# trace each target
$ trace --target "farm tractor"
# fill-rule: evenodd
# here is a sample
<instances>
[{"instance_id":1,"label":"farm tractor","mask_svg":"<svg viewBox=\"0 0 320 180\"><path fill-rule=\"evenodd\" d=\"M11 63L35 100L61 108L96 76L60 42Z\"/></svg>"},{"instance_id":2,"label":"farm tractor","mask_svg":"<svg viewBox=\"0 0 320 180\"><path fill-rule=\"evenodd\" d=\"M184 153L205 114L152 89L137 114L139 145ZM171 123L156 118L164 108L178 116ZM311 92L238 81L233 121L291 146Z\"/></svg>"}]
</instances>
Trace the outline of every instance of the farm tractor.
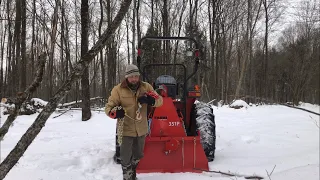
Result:
<instances>
[{"instance_id":1,"label":"farm tractor","mask_svg":"<svg viewBox=\"0 0 320 180\"><path fill-rule=\"evenodd\" d=\"M208 163L214 160L216 135L215 128L215 121L212 107L207 104L196 100L201 96L199 85L193 85L188 87L188 81L197 73L199 62L199 47L198 43L195 39L187 37L152 37L148 36L142 38L138 43L137 63L142 75L142 80L148 82L153 85L154 89L163 97L163 105L160 107L149 107L148 112L149 133L147 134L144 151L144 157L141 159L137 168L137 173L166 172L172 173L185 172L200 172L209 170ZM169 64L155 63L147 63L141 68L142 50L142 42L147 40L164 41L177 40L181 40L190 42L194 44L194 48L189 55L193 58L194 68L193 73L187 74L187 68L184 64L178 63ZM114 156L115 162L120 163L120 148L117 140L118 138L116 134L116 152ZM164 74L160 73L167 72Z\"/></svg>"}]
</instances>

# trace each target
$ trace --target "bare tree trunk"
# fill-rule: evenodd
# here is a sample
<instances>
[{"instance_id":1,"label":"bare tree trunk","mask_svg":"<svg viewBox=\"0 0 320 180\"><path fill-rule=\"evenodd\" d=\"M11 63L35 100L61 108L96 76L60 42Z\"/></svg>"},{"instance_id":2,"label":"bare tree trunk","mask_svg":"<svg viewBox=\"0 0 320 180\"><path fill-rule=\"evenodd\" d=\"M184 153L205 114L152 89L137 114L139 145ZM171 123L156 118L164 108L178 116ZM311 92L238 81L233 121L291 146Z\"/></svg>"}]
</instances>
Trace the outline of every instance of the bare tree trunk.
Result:
<instances>
[{"instance_id":1,"label":"bare tree trunk","mask_svg":"<svg viewBox=\"0 0 320 180\"><path fill-rule=\"evenodd\" d=\"M81 78L82 96L82 121L86 121L90 119L91 118L90 101L90 95L89 76L89 71L88 67L85 67ZM89 39L88 41L89 19L89 7L88 0L81 0L81 57L82 57L87 53L88 49Z\"/></svg>"},{"instance_id":2,"label":"bare tree trunk","mask_svg":"<svg viewBox=\"0 0 320 180\"><path fill-rule=\"evenodd\" d=\"M168 6L168 2L167 0L163 0L163 11L162 15L163 25L163 36L170 36L169 23ZM169 63L170 55L170 43L169 41L165 41L163 44L163 63Z\"/></svg>"},{"instance_id":3,"label":"bare tree trunk","mask_svg":"<svg viewBox=\"0 0 320 180\"><path fill-rule=\"evenodd\" d=\"M244 50L242 54L242 60L240 72L240 76L238 81L235 94L235 98L239 98L241 90L243 89L243 82L245 78L246 74L246 69L247 63L249 56L249 48L250 34L252 23L250 19L252 11L252 0L248 0L247 21L247 25L245 37L244 43L245 41L245 46Z\"/></svg>"},{"instance_id":4,"label":"bare tree trunk","mask_svg":"<svg viewBox=\"0 0 320 180\"><path fill-rule=\"evenodd\" d=\"M137 19L136 17L137 23L136 23L137 25L137 37L138 43L141 39L141 32L140 17L139 11L140 9L140 0L137 0L136 7L135 6L136 11L136 15Z\"/></svg>"},{"instance_id":5,"label":"bare tree trunk","mask_svg":"<svg viewBox=\"0 0 320 180\"><path fill-rule=\"evenodd\" d=\"M61 13L62 14L61 17L61 28L60 32L61 30L60 37L60 61L61 59L60 65L60 69L63 70L64 70L64 60L65 62L64 57L64 41L65 37L64 39L65 28L64 15L65 14ZM60 82L61 82L65 81L66 76L65 75L65 71L62 71L62 78ZM58 5L60 6L61 12L62 12L63 6L62 8L63 4ZM60 87L60 83L58 84Z\"/></svg>"},{"instance_id":6,"label":"bare tree trunk","mask_svg":"<svg viewBox=\"0 0 320 180\"><path fill-rule=\"evenodd\" d=\"M5 84L7 84L7 87L4 87L5 89L4 93L9 96L11 96L12 92L12 88L11 90L12 84L10 81L11 79L11 63L12 59L11 55L12 49L12 40L11 25L9 9L10 9L10 2L12 1L8 1L7 4L6 8L7 10L8 34L8 42L6 56L7 56L6 67Z\"/></svg>"},{"instance_id":7,"label":"bare tree trunk","mask_svg":"<svg viewBox=\"0 0 320 180\"><path fill-rule=\"evenodd\" d=\"M74 69L68 79L63 84L59 89L57 93L51 98L43 110L38 116L34 122L18 142L17 144L9 154L2 162L0 166L0 179L4 179L8 173L12 168L19 160L36 137L40 133L41 129L45 126L46 121L56 108L58 103L63 99L70 90L73 83L80 78L84 71L84 70L105 45L108 40L111 36L116 30L119 26L125 15L126 14L131 3L131 0L124 0L121 4L119 11L116 16L112 23L102 35L100 39L96 43L86 54L82 56L81 60L77 63Z\"/></svg>"},{"instance_id":8,"label":"bare tree trunk","mask_svg":"<svg viewBox=\"0 0 320 180\"><path fill-rule=\"evenodd\" d=\"M105 72L105 67L103 54L103 50L101 50L100 53L100 60L101 74L102 78L101 76L101 94L104 100L105 99L107 98L106 81ZM103 14L103 4L102 0L99 0L100 6L100 19L98 32L99 34L99 38L101 38L101 32L103 20L104 15Z\"/></svg>"},{"instance_id":9,"label":"bare tree trunk","mask_svg":"<svg viewBox=\"0 0 320 180\"><path fill-rule=\"evenodd\" d=\"M5 85L4 74L4 61L5 63L4 58L4 50L5 52L4 46L6 38L7 27L4 27L3 30L4 30L2 36L1 35L0 46L0 53L1 51L0 58L1 65L0 72L0 97L4 97L3 95L5 92L5 88L4 83Z\"/></svg>"},{"instance_id":10,"label":"bare tree trunk","mask_svg":"<svg viewBox=\"0 0 320 180\"><path fill-rule=\"evenodd\" d=\"M21 0L21 18L22 22L21 37L21 60L20 73L21 75L19 79L20 81L20 89L22 90L26 88L27 79L27 75L26 66L27 62L26 43L26 6L26 0Z\"/></svg>"},{"instance_id":11,"label":"bare tree trunk","mask_svg":"<svg viewBox=\"0 0 320 180\"><path fill-rule=\"evenodd\" d=\"M51 40L50 53L49 57L48 74L47 76L48 80L47 99L52 96L54 87L54 78L52 78L53 76L53 70L54 62L53 64L54 58L55 47L57 31L58 17L58 5L57 0L56 1L54 11L53 19L51 25L52 23L51 35L50 33ZM44 43L46 43L45 40Z\"/></svg>"},{"instance_id":12,"label":"bare tree trunk","mask_svg":"<svg viewBox=\"0 0 320 180\"><path fill-rule=\"evenodd\" d=\"M264 80L263 78L264 86L264 97L267 98L268 98L269 94L268 93L268 60L269 62L268 53L268 33L269 29L268 24L269 26L269 20L268 7L267 0L263 0L264 9L265 13L265 29L264 46L265 51L264 54Z\"/></svg>"},{"instance_id":13,"label":"bare tree trunk","mask_svg":"<svg viewBox=\"0 0 320 180\"><path fill-rule=\"evenodd\" d=\"M210 62L211 66L210 77L212 78L209 78L211 82L209 82L209 89L211 89L211 92L208 94L214 94L215 97L216 93L216 85L217 83L215 79L215 70L214 72L215 66L215 45L216 47L215 38L216 19L217 10L216 12L216 1L211 2L210 0L209 3L208 7L209 19L209 28L210 34L209 32L211 52ZM210 8L212 5L212 15ZM210 99L213 97L209 97Z\"/></svg>"},{"instance_id":14,"label":"bare tree trunk","mask_svg":"<svg viewBox=\"0 0 320 180\"><path fill-rule=\"evenodd\" d=\"M75 43L76 41L75 52L76 62L78 62L78 48L79 50L78 45L78 21L76 24L76 29L75 27L76 31L76 36ZM79 98L79 94L78 91L76 91L75 96L75 101L77 102ZM77 5L77 1L75 1L75 11L74 13L76 17L77 14L77 10L76 12ZM76 81L76 89L79 89L80 86L79 81ZM72 67L71 69L73 69ZM71 66L71 63L70 64Z\"/></svg>"},{"instance_id":15,"label":"bare tree trunk","mask_svg":"<svg viewBox=\"0 0 320 180\"><path fill-rule=\"evenodd\" d=\"M32 32L31 53L30 61L31 67L31 72L34 72L34 62L36 54L35 49L36 39L35 32L35 28L36 12L36 0L33 0L32 3Z\"/></svg>"},{"instance_id":16,"label":"bare tree trunk","mask_svg":"<svg viewBox=\"0 0 320 180\"><path fill-rule=\"evenodd\" d=\"M117 73L116 74L117 64L116 50L117 44L115 40L116 36L116 33L112 35L112 36L109 40L109 42L106 49L107 49L107 76L110 77L115 77ZM112 22L113 16L112 18L112 13L111 4L110 0L108 0L107 3L107 18L108 26L110 26ZM108 78L107 86L108 94L108 95L110 94L112 89L116 82L116 78ZM133 50L135 52L133 47L132 51ZM133 26L135 25L133 22Z\"/></svg>"},{"instance_id":17,"label":"bare tree trunk","mask_svg":"<svg viewBox=\"0 0 320 180\"><path fill-rule=\"evenodd\" d=\"M137 64L136 56L136 52L135 47L136 43L135 39L136 41L136 9L135 11L136 4L136 0L134 0L133 6L134 6L133 10L132 11L132 62L133 64Z\"/></svg>"},{"instance_id":18,"label":"bare tree trunk","mask_svg":"<svg viewBox=\"0 0 320 180\"><path fill-rule=\"evenodd\" d=\"M21 61L21 22L21 10L22 12L21 1L23 0L16 0L16 12L15 27L14 34L15 52L15 62L13 65L13 73L16 75L13 75L13 80L14 86L16 91L19 91L19 85L20 79L21 73L20 75L19 69Z\"/></svg>"},{"instance_id":19,"label":"bare tree trunk","mask_svg":"<svg viewBox=\"0 0 320 180\"><path fill-rule=\"evenodd\" d=\"M178 23L178 35L177 35L179 38L181 31L182 25L182 21L183 15L185 11L186 7L186 0L183 0L182 4L180 5L182 5L179 18ZM177 41L175 45L174 54L173 63L176 64L177 62L177 57L178 49L179 41ZM178 73L176 69L176 68L175 66L174 71L177 78L177 73Z\"/></svg>"},{"instance_id":20,"label":"bare tree trunk","mask_svg":"<svg viewBox=\"0 0 320 180\"><path fill-rule=\"evenodd\" d=\"M127 38L126 36L127 40L127 52L128 64L132 64L129 62L131 62L130 57L130 47L129 32L129 15L126 15L126 31L127 33L126 34Z\"/></svg>"},{"instance_id":21,"label":"bare tree trunk","mask_svg":"<svg viewBox=\"0 0 320 180\"><path fill-rule=\"evenodd\" d=\"M222 26L222 33L223 49L222 47L223 55L223 72L224 70L223 76L223 80L221 86L222 91L221 92L221 99L225 101L223 102L226 102L227 96L227 83L228 85L227 78L228 74L227 61L227 42L226 38L227 34L226 33L224 23Z\"/></svg>"},{"instance_id":22,"label":"bare tree trunk","mask_svg":"<svg viewBox=\"0 0 320 180\"><path fill-rule=\"evenodd\" d=\"M61 30L63 35L62 37L63 37L62 41L64 42L66 58L65 58L62 69L64 73L64 76L63 81L65 81L69 74L69 64L72 65L71 61L70 46L69 33L68 28L69 30L69 25L67 19L66 19L67 17L65 11L65 2L66 1L62 0L61 10L62 18L61 17L62 21L63 27L62 29L66 29L65 31L63 30ZM68 102L68 96L69 98L68 94L65 99L65 102ZM63 47L60 48L63 49Z\"/></svg>"},{"instance_id":23,"label":"bare tree trunk","mask_svg":"<svg viewBox=\"0 0 320 180\"><path fill-rule=\"evenodd\" d=\"M154 0L151 0L151 27L154 28Z\"/></svg>"},{"instance_id":24,"label":"bare tree trunk","mask_svg":"<svg viewBox=\"0 0 320 180\"><path fill-rule=\"evenodd\" d=\"M250 31L249 48L249 53L250 71L250 78L249 95L254 96L254 100L253 103L256 103L257 90L256 83L256 78L255 76L256 72L256 68L255 61L253 61L253 38L254 30L256 26L257 20L258 22L261 7L262 3L262 0L259 0L258 6L258 10L256 11L256 15L254 19L253 18L253 13L250 18L251 18L251 23L252 25Z\"/></svg>"},{"instance_id":25,"label":"bare tree trunk","mask_svg":"<svg viewBox=\"0 0 320 180\"><path fill-rule=\"evenodd\" d=\"M220 60L221 42L221 35L219 34L220 26L220 19L218 19L217 18L215 27L217 32L218 33L215 33L216 50L215 59L215 88L215 98L220 99L219 95L220 93L220 89L221 85L219 79L220 81Z\"/></svg>"}]
</instances>

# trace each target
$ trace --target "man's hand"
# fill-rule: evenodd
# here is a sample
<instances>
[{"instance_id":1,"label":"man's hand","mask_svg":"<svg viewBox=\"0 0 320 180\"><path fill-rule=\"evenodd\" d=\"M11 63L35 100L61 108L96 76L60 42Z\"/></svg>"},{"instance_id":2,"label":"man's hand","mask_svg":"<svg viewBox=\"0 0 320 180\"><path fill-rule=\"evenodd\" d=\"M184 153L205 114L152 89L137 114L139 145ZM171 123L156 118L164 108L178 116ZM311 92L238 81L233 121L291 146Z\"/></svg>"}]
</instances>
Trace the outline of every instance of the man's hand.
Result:
<instances>
[{"instance_id":1,"label":"man's hand","mask_svg":"<svg viewBox=\"0 0 320 180\"><path fill-rule=\"evenodd\" d=\"M117 106L113 108L109 113L109 117L114 119L123 118L125 116L125 112L123 108L121 106Z\"/></svg>"},{"instance_id":2,"label":"man's hand","mask_svg":"<svg viewBox=\"0 0 320 180\"><path fill-rule=\"evenodd\" d=\"M146 94L138 98L138 100L140 104L144 104L144 103L149 105L152 106L155 104L155 98L151 95L147 93Z\"/></svg>"}]
</instances>

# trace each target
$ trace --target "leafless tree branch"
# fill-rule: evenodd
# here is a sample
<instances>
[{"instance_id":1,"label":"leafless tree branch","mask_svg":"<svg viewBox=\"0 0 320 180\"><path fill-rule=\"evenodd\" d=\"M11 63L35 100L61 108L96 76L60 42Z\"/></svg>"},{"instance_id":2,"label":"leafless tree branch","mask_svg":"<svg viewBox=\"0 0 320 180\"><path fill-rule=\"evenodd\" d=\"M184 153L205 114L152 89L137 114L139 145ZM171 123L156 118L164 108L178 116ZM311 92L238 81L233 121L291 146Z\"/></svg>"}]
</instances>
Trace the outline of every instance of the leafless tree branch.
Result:
<instances>
[{"instance_id":1,"label":"leafless tree branch","mask_svg":"<svg viewBox=\"0 0 320 180\"><path fill-rule=\"evenodd\" d=\"M17 117L20 111L22 104L24 103L28 100L30 96L39 86L43 78L43 74L46 60L46 55L44 52L39 58L39 64L35 78L31 84L24 92L20 92L18 93L14 103L15 107L14 107L13 111L8 111L11 113L10 114L7 119L3 125L0 129L0 140L2 140L8 131L10 127Z\"/></svg>"}]
</instances>

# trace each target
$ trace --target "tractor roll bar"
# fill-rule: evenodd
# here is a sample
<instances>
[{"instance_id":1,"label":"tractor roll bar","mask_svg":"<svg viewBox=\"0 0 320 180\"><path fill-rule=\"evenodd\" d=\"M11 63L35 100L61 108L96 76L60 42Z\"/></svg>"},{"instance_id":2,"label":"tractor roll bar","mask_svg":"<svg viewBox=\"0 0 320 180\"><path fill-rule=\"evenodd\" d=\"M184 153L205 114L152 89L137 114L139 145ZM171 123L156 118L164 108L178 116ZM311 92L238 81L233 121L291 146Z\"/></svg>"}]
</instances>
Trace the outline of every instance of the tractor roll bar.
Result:
<instances>
[{"instance_id":1,"label":"tractor roll bar","mask_svg":"<svg viewBox=\"0 0 320 180\"><path fill-rule=\"evenodd\" d=\"M192 41L194 42L196 47L194 48L199 49L199 47L198 43L194 38L186 37L166 37L150 36L146 36L142 38L141 39L138 44L138 49L141 49L141 45L144 40L161 40L159 41L168 40L187 40Z\"/></svg>"},{"instance_id":2,"label":"tractor roll bar","mask_svg":"<svg viewBox=\"0 0 320 180\"><path fill-rule=\"evenodd\" d=\"M157 40L161 41L174 40L187 40L192 41L195 45L195 58L196 56L195 64L195 68L193 72L186 78L184 84L197 72L199 63L199 45L197 41L193 38L189 37L180 37L176 36L170 37L160 36L162 37L156 36L146 36L142 38L141 38L139 42L138 43L138 49L137 64L140 71L141 67L140 68L141 61L141 46L143 41L146 40ZM144 77L144 74L143 75Z\"/></svg>"}]
</instances>

